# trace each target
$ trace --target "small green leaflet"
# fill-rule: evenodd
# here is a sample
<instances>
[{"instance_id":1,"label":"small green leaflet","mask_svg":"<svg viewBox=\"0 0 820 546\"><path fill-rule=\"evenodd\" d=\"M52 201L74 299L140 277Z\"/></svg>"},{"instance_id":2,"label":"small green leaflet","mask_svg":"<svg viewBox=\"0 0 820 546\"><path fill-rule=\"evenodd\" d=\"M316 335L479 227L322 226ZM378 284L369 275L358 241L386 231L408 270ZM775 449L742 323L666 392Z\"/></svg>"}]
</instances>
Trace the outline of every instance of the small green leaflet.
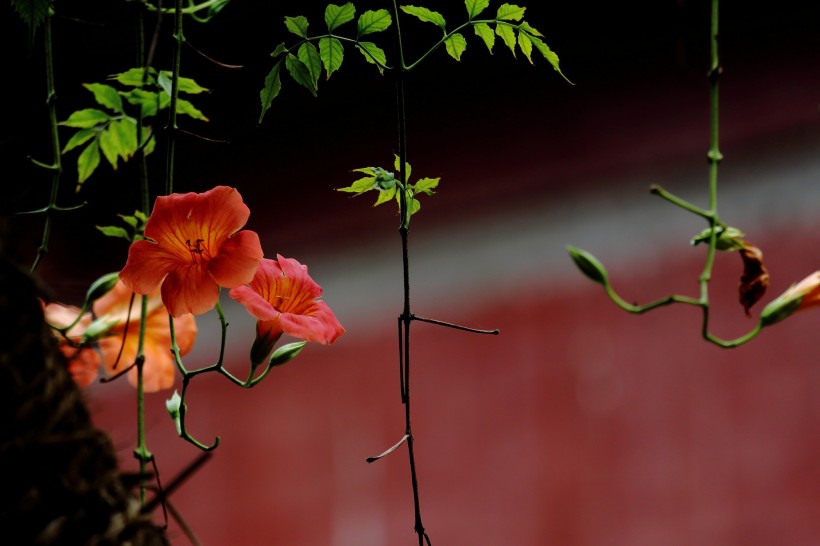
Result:
<instances>
[{"instance_id":1,"label":"small green leaflet","mask_svg":"<svg viewBox=\"0 0 820 546\"><path fill-rule=\"evenodd\" d=\"M400 9L406 13L415 16L424 22L429 22L435 24L441 28L441 29L446 31L446 22L443 16L439 13L424 7L410 6L401 6Z\"/></svg>"},{"instance_id":2,"label":"small green leaflet","mask_svg":"<svg viewBox=\"0 0 820 546\"><path fill-rule=\"evenodd\" d=\"M469 19L471 20L487 8L489 4L489 0L465 0L465 4L468 14Z\"/></svg>"},{"instance_id":3,"label":"small green leaflet","mask_svg":"<svg viewBox=\"0 0 820 546\"><path fill-rule=\"evenodd\" d=\"M307 38L307 33L308 23L307 19L303 16L291 17L286 16L284 20L288 31L299 36L303 38Z\"/></svg>"},{"instance_id":4,"label":"small green leaflet","mask_svg":"<svg viewBox=\"0 0 820 546\"><path fill-rule=\"evenodd\" d=\"M110 117L107 113L97 109L89 108L73 112L66 121L60 122L59 125L78 128L92 128L99 124L107 122L110 118Z\"/></svg>"},{"instance_id":5,"label":"small green leaflet","mask_svg":"<svg viewBox=\"0 0 820 546\"><path fill-rule=\"evenodd\" d=\"M367 34L384 31L392 24L392 19L390 13L384 9L373 11L366 11L360 15L357 24L358 32L358 36L362 36Z\"/></svg>"},{"instance_id":6,"label":"small green leaflet","mask_svg":"<svg viewBox=\"0 0 820 546\"><path fill-rule=\"evenodd\" d=\"M520 47L522 52L526 57L530 64L533 64L531 56L533 45L530 39L526 33L519 31L518 36L518 44Z\"/></svg>"},{"instance_id":7,"label":"small green leaflet","mask_svg":"<svg viewBox=\"0 0 820 546\"><path fill-rule=\"evenodd\" d=\"M271 54L271 57L277 57L283 53L289 52L285 45L285 43L280 43L276 48Z\"/></svg>"},{"instance_id":8,"label":"small green leaflet","mask_svg":"<svg viewBox=\"0 0 820 546\"><path fill-rule=\"evenodd\" d=\"M456 60L459 61L462 54L466 48L466 39L459 33L454 33L445 40L445 47L448 54Z\"/></svg>"},{"instance_id":9,"label":"small green leaflet","mask_svg":"<svg viewBox=\"0 0 820 546\"><path fill-rule=\"evenodd\" d=\"M98 130L94 128L89 128L87 129L82 129L76 132L69 140L61 152L63 154L83 144L98 134Z\"/></svg>"},{"instance_id":10,"label":"small green leaflet","mask_svg":"<svg viewBox=\"0 0 820 546\"><path fill-rule=\"evenodd\" d=\"M502 4L498 9L496 18L499 20L514 21L518 21L523 18L526 8L508 4Z\"/></svg>"},{"instance_id":11,"label":"small green leaflet","mask_svg":"<svg viewBox=\"0 0 820 546\"><path fill-rule=\"evenodd\" d=\"M332 73L339 69L343 61L344 52L342 43L334 37L322 37L319 43L319 54L326 71L326 79L329 79Z\"/></svg>"},{"instance_id":12,"label":"small green leaflet","mask_svg":"<svg viewBox=\"0 0 820 546\"><path fill-rule=\"evenodd\" d=\"M125 72L108 76L108 80L115 80L123 85L135 87L143 87L143 78L145 74L145 68L132 68ZM148 72L148 77L145 82L148 84L156 84L155 77L157 73L155 69L149 67Z\"/></svg>"},{"instance_id":13,"label":"small green leaflet","mask_svg":"<svg viewBox=\"0 0 820 546\"><path fill-rule=\"evenodd\" d=\"M559 65L559 57L540 39L533 36L528 36L532 44L561 76L570 84L574 85L561 71Z\"/></svg>"},{"instance_id":14,"label":"small green leaflet","mask_svg":"<svg viewBox=\"0 0 820 546\"><path fill-rule=\"evenodd\" d=\"M405 162L405 179L408 180L410 179L412 173L412 169L411 165L407 162ZM400 158L398 154L394 154L394 166L395 170L399 172L401 171L400 164Z\"/></svg>"},{"instance_id":15,"label":"small green leaflet","mask_svg":"<svg viewBox=\"0 0 820 546\"><path fill-rule=\"evenodd\" d=\"M526 22L522 22L519 28L520 30L525 32L532 36L543 37L544 35L536 29L532 27Z\"/></svg>"},{"instance_id":16,"label":"small green leaflet","mask_svg":"<svg viewBox=\"0 0 820 546\"><path fill-rule=\"evenodd\" d=\"M115 88L101 83L92 83L90 84L82 84L85 88L92 92L97 103L110 109L118 113L123 113L122 99Z\"/></svg>"},{"instance_id":17,"label":"small green leaflet","mask_svg":"<svg viewBox=\"0 0 820 546\"><path fill-rule=\"evenodd\" d=\"M258 123L261 123L266 113L270 108L272 102L278 95L281 89L281 84L280 71L282 63L281 58L274 66L272 70L268 74L265 79L263 88L260 92L260 97L262 108Z\"/></svg>"},{"instance_id":18,"label":"small green leaflet","mask_svg":"<svg viewBox=\"0 0 820 546\"><path fill-rule=\"evenodd\" d=\"M320 57L319 53L311 43L307 42L300 46L297 55L299 59L308 69L312 82L313 88L317 90L318 80L321 74L322 66L322 60Z\"/></svg>"},{"instance_id":19,"label":"small green leaflet","mask_svg":"<svg viewBox=\"0 0 820 546\"><path fill-rule=\"evenodd\" d=\"M312 77L308 68L305 64L292 54L288 54L285 58L285 64L289 73L294 80L306 88L316 97L316 89L313 83Z\"/></svg>"},{"instance_id":20,"label":"small green leaflet","mask_svg":"<svg viewBox=\"0 0 820 546\"><path fill-rule=\"evenodd\" d=\"M77 166L78 170L78 183L74 191L79 191L83 183L93 172L99 164L100 160L100 153L98 140L94 138L90 143L82 152L78 158Z\"/></svg>"},{"instance_id":21,"label":"small green leaflet","mask_svg":"<svg viewBox=\"0 0 820 546\"><path fill-rule=\"evenodd\" d=\"M386 57L384 51L371 42L359 42L356 46L368 62L376 65L380 73L383 73L383 66L386 66Z\"/></svg>"},{"instance_id":22,"label":"small green leaflet","mask_svg":"<svg viewBox=\"0 0 820 546\"><path fill-rule=\"evenodd\" d=\"M131 239L128 233L124 228L117 226L96 226L97 229L105 235L109 237L122 238L130 241Z\"/></svg>"},{"instance_id":23,"label":"small green leaflet","mask_svg":"<svg viewBox=\"0 0 820 546\"><path fill-rule=\"evenodd\" d=\"M496 24L496 34L501 37L503 41L511 51L515 58L516 38L515 33L513 29L509 26L501 24Z\"/></svg>"},{"instance_id":24,"label":"small green leaflet","mask_svg":"<svg viewBox=\"0 0 820 546\"><path fill-rule=\"evenodd\" d=\"M485 23L479 23L474 25L474 30L476 34L483 40L489 51L492 55L492 51L495 41L495 34L491 28Z\"/></svg>"},{"instance_id":25,"label":"small green leaflet","mask_svg":"<svg viewBox=\"0 0 820 546\"><path fill-rule=\"evenodd\" d=\"M341 25L354 19L355 15L355 8L352 3L347 3L341 6L330 4L326 8L324 17L329 32L331 32Z\"/></svg>"},{"instance_id":26,"label":"small green leaflet","mask_svg":"<svg viewBox=\"0 0 820 546\"><path fill-rule=\"evenodd\" d=\"M178 91L183 93L192 94L197 94L210 91L209 89L202 87L193 79L179 76L178 79ZM165 77L169 83L168 89L170 90L170 84L172 77L172 72L168 71L160 71L160 78Z\"/></svg>"},{"instance_id":27,"label":"small green leaflet","mask_svg":"<svg viewBox=\"0 0 820 546\"><path fill-rule=\"evenodd\" d=\"M424 193L428 195L432 195L436 193L431 190L437 187L440 180L440 178L424 178L417 181L413 186L416 193Z\"/></svg>"}]
</instances>

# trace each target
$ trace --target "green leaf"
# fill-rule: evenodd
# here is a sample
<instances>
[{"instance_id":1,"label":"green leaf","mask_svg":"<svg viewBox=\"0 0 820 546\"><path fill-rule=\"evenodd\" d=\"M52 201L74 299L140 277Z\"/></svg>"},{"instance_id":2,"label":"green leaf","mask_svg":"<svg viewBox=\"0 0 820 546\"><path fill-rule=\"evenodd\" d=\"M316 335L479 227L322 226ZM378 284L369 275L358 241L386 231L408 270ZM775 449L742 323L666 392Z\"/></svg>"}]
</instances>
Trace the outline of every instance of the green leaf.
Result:
<instances>
[{"instance_id":1,"label":"green leaf","mask_svg":"<svg viewBox=\"0 0 820 546\"><path fill-rule=\"evenodd\" d=\"M172 94L172 77L170 72L164 71L159 73L157 80L158 86L170 97Z\"/></svg>"},{"instance_id":2,"label":"green leaf","mask_svg":"<svg viewBox=\"0 0 820 546\"><path fill-rule=\"evenodd\" d=\"M385 190L380 190L377 200L373 206L377 206L384 203L392 200L396 194L397 190L396 185L390 188Z\"/></svg>"},{"instance_id":3,"label":"green leaf","mask_svg":"<svg viewBox=\"0 0 820 546\"><path fill-rule=\"evenodd\" d=\"M118 226L96 226L105 236L110 237L116 237L130 241L131 237L125 229Z\"/></svg>"},{"instance_id":4,"label":"green leaf","mask_svg":"<svg viewBox=\"0 0 820 546\"><path fill-rule=\"evenodd\" d=\"M117 163L120 151L119 147L119 143L116 137L116 133L108 130L105 130L100 133L98 140L99 146L103 155L111 165L115 171L117 168Z\"/></svg>"},{"instance_id":5,"label":"green leaf","mask_svg":"<svg viewBox=\"0 0 820 546\"><path fill-rule=\"evenodd\" d=\"M141 108L143 116L148 117L154 116L158 113L158 108L166 108L170 101L170 97L164 93L160 96L157 92L147 91L139 88L135 88L121 95L126 99L126 101Z\"/></svg>"},{"instance_id":6,"label":"green leaf","mask_svg":"<svg viewBox=\"0 0 820 546\"><path fill-rule=\"evenodd\" d=\"M354 181L349 187L337 188L337 191L360 194L377 187L377 179L373 176L368 176Z\"/></svg>"},{"instance_id":7,"label":"green leaf","mask_svg":"<svg viewBox=\"0 0 820 546\"><path fill-rule=\"evenodd\" d=\"M78 191L83 182L92 174L99 164L100 160L100 153L98 140L94 139L89 144L81 153L77 160L78 176L78 184L75 191Z\"/></svg>"},{"instance_id":8,"label":"green leaf","mask_svg":"<svg viewBox=\"0 0 820 546\"><path fill-rule=\"evenodd\" d=\"M184 99L178 98L176 106L177 113L187 115L195 119L196 119L206 122L210 120L198 109L190 102Z\"/></svg>"},{"instance_id":9,"label":"green leaf","mask_svg":"<svg viewBox=\"0 0 820 546\"><path fill-rule=\"evenodd\" d=\"M392 24L392 19L390 13L384 9L373 11L365 11L359 18L357 22L358 36L362 36L367 34L384 31Z\"/></svg>"},{"instance_id":10,"label":"green leaf","mask_svg":"<svg viewBox=\"0 0 820 546\"><path fill-rule=\"evenodd\" d=\"M297 55L300 61L307 67L311 77L314 90L318 88L318 80L321 73L323 60L314 46L311 43L307 42L300 46Z\"/></svg>"},{"instance_id":11,"label":"green leaf","mask_svg":"<svg viewBox=\"0 0 820 546\"><path fill-rule=\"evenodd\" d=\"M105 235L110 237L121 238L128 240L132 239L124 228L117 226L94 226Z\"/></svg>"},{"instance_id":12,"label":"green leaf","mask_svg":"<svg viewBox=\"0 0 820 546\"><path fill-rule=\"evenodd\" d=\"M124 72L108 76L108 80L115 80L121 84L134 87L143 87L143 79L145 72L145 68L133 68ZM148 76L146 83L151 84L155 83L156 70L149 67L148 72Z\"/></svg>"},{"instance_id":13,"label":"green leaf","mask_svg":"<svg viewBox=\"0 0 820 546\"><path fill-rule=\"evenodd\" d=\"M279 60L268 74L265 79L263 88L260 92L260 98L262 107L258 123L261 123L266 113L270 108L272 102L278 95L281 89L281 84L280 71L282 63L282 59Z\"/></svg>"},{"instance_id":14,"label":"green leaf","mask_svg":"<svg viewBox=\"0 0 820 546\"><path fill-rule=\"evenodd\" d=\"M384 51L371 42L360 42L355 45L368 62L377 66L379 72L383 74L383 70L382 66L386 66L386 57Z\"/></svg>"},{"instance_id":15,"label":"green leaf","mask_svg":"<svg viewBox=\"0 0 820 546\"><path fill-rule=\"evenodd\" d=\"M117 214L117 216L121 218L124 222L131 227L136 230L138 225L138 220L136 216Z\"/></svg>"},{"instance_id":16,"label":"green leaf","mask_svg":"<svg viewBox=\"0 0 820 546\"><path fill-rule=\"evenodd\" d=\"M285 46L285 42L279 44L276 48L271 54L272 57L276 57L284 53L288 52L288 50Z\"/></svg>"},{"instance_id":17,"label":"green leaf","mask_svg":"<svg viewBox=\"0 0 820 546\"><path fill-rule=\"evenodd\" d=\"M292 54L288 54L285 58L286 67L289 73L294 80L306 88L316 97L316 90L313 84L312 77L308 68L302 61Z\"/></svg>"},{"instance_id":18,"label":"green leaf","mask_svg":"<svg viewBox=\"0 0 820 546\"><path fill-rule=\"evenodd\" d=\"M78 128L89 128L94 127L99 124L107 122L111 119L107 113L97 109L90 108L73 112L66 121L60 122L59 125Z\"/></svg>"},{"instance_id":19,"label":"green leaf","mask_svg":"<svg viewBox=\"0 0 820 546\"><path fill-rule=\"evenodd\" d=\"M492 55L492 51L495 41L495 34L491 28L485 23L479 23L474 25L475 34L479 36L483 40L489 51Z\"/></svg>"},{"instance_id":20,"label":"green leaf","mask_svg":"<svg viewBox=\"0 0 820 546\"><path fill-rule=\"evenodd\" d=\"M12 5L29 29L29 43L32 44L35 32L39 25L43 23L47 17L50 4L50 0L12 0Z\"/></svg>"},{"instance_id":21,"label":"green leaf","mask_svg":"<svg viewBox=\"0 0 820 546\"><path fill-rule=\"evenodd\" d=\"M344 55L343 45L339 40L334 37L322 37L319 43L319 55L326 71L326 78L329 79L332 73L339 69L343 61Z\"/></svg>"},{"instance_id":22,"label":"green leaf","mask_svg":"<svg viewBox=\"0 0 820 546\"><path fill-rule=\"evenodd\" d=\"M503 41L511 51L515 58L516 38L515 33L513 29L507 25L497 24L496 27L496 34L501 37Z\"/></svg>"},{"instance_id":23,"label":"green leaf","mask_svg":"<svg viewBox=\"0 0 820 546\"><path fill-rule=\"evenodd\" d=\"M353 4L349 2L341 6L330 4L326 7L324 18L329 32L332 32L337 27L354 19L355 15L355 8Z\"/></svg>"},{"instance_id":24,"label":"green leaf","mask_svg":"<svg viewBox=\"0 0 820 546\"><path fill-rule=\"evenodd\" d=\"M406 168L405 177L405 181L411 179L412 168L410 162L405 162L405 170ZM397 172L401 172L400 163L400 158L398 154L394 154L394 167Z\"/></svg>"},{"instance_id":25,"label":"green leaf","mask_svg":"<svg viewBox=\"0 0 820 546\"><path fill-rule=\"evenodd\" d=\"M115 88L101 83L92 83L90 84L82 84L85 88L92 92L97 103L110 109L118 113L123 113L122 99Z\"/></svg>"},{"instance_id":26,"label":"green leaf","mask_svg":"<svg viewBox=\"0 0 820 546\"><path fill-rule=\"evenodd\" d=\"M69 140L62 151L63 154L83 144L98 134L98 130L93 128L86 129L81 129L74 134Z\"/></svg>"},{"instance_id":27,"label":"green leaf","mask_svg":"<svg viewBox=\"0 0 820 546\"><path fill-rule=\"evenodd\" d=\"M124 161L128 161L136 152L137 148L136 127L136 121L132 118L124 118L110 123L106 132L113 134L118 144L118 151L119 155Z\"/></svg>"},{"instance_id":28,"label":"green leaf","mask_svg":"<svg viewBox=\"0 0 820 546\"><path fill-rule=\"evenodd\" d=\"M445 47L448 54L456 60L459 61L462 54L466 48L466 39L459 33L454 33L445 40Z\"/></svg>"},{"instance_id":29,"label":"green leaf","mask_svg":"<svg viewBox=\"0 0 820 546\"><path fill-rule=\"evenodd\" d=\"M514 21L520 21L523 17L526 9L527 8L509 4L502 4L498 9L496 18L499 20Z\"/></svg>"},{"instance_id":30,"label":"green leaf","mask_svg":"<svg viewBox=\"0 0 820 546\"><path fill-rule=\"evenodd\" d=\"M560 70L558 57L543 41L536 37L530 36L532 44L552 66L568 83L573 84Z\"/></svg>"},{"instance_id":31,"label":"green leaf","mask_svg":"<svg viewBox=\"0 0 820 546\"><path fill-rule=\"evenodd\" d=\"M288 31L301 37L307 38L307 33L308 23L307 19L303 16L291 17L285 16L285 24Z\"/></svg>"},{"instance_id":32,"label":"green leaf","mask_svg":"<svg viewBox=\"0 0 820 546\"><path fill-rule=\"evenodd\" d=\"M439 13L424 7L410 6L401 6L400 9L406 13L415 16L424 22L429 22L437 25L443 30L445 30L446 24L444 17Z\"/></svg>"},{"instance_id":33,"label":"green leaf","mask_svg":"<svg viewBox=\"0 0 820 546\"><path fill-rule=\"evenodd\" d=\"M144 223L147 221L147 215L143 212L137 209L133 215Z\"/></svg>"},{"instance_id":34,"label":"green leaf","mask_svg":"<svg viewBox=\"0 0 820 546\"><path fill-rule=\"evenodd\" d=\"M177 84L179 92L190 94L197 94L210 91L209 89L202 87L193 79L179 76ZM159 83L166 91L170 96L171 92L171 86L173 74L171 71L160 71L160 79L163 81ZM167 82L167 90L162 83L162 82Z\"/></svg>"},{"instance_id":35,"label":"green leaf","mask_svg":"<svg viewBox=\"0 0 820 546\"><path fill-rule=\"evenodd\" d=\"M469 19L471 20L489 6L489 0L465 0L465 4L467 9Z\"/></svg>"},{"instance_id":36,"label":"green leaf","mask_svg":"<svg viewBox=\"0 0 820 546\"><path fill-rule=\"evenodd\" d=\"M361 168L353 169L353 172L361 172L375 177L378 174L383 170L377 167L365 167Z\"/></svg>"},{"instance_id":37,"label":"green leaf","mask_svg":"<svg viewBox=\"0 0 820 546\"><path fill-rule=\"evenodd\" d=\"M522 22L519 29L527 33L531 36L543 37L544 35L533 27L532 27L526 22Z\"/></svg>"},{"instance_id":38,"label":"green leaf","mask_svg":"<svg viewBox=\"0 0 820 546\"><path fill-rule=\"evenodd\" d=\"M440 178L422 178L416 182L413 186L415 193L424 193L427 195L432 195L436 192L431 191L439 185Z\"/></svg>"},{"instance_id":39,"label":"green leaf","mask_svg":"<svg viewBox=\"0 0 820 546\"><path fill-rule=\"evenodd\" d=\"M522 52L528 60L530 64L533 64L531 56L532 51L533 47L531 40L526 33L519 31L518 36L518 44L520 47Z\"/></svg>"}]
</instances>

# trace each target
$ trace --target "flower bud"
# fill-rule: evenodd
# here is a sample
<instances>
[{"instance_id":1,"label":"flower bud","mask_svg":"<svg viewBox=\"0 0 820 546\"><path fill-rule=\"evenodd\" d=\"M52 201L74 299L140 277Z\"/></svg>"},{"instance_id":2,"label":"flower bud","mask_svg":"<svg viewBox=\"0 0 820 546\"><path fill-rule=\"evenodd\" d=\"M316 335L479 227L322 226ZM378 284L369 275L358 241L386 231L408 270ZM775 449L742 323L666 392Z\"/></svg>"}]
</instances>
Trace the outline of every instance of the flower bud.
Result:
<instances>
[{"instance_id":1,"label":"flower bud","mask_svg":"<svg viewBox=\"0 0 820 546\"><path fill-rule=\"evenodd\" d=\"M307 342L304 341L286 344L276 349L270 359L269 364L271 367L283 365L296 357L300 353Z\"/></svg>"},{"instance_id":2,"label":"flower bud","mask_svg":"<svg viewBox=\"0 0 820 546\"><path fill-rule=\"evenodd\" d=\"M571 246L567 246L567 250L576 265L588 278L597 283L604 285L608 284L607 273L603 265L591 254L583 250Z\"/></svg>"},{"instance_id":3,"label":"flower bud","mask_svg":"<svg viewBox=\"0 0 820 546\"><path fill-rule=\"evenodd\" d=\"M91 341L95 341L107 333L116 323L108 320L104 318L100 318L91 323L82 335L81 344L87 343Z\"/></svg>"},{"instance_id":4,"label":"flower bud","mask_svg":"<svg viewBox=\"0 0 820 546\"><path fill-rule=\"evenodd\" d=\"M794 312L814 306L820 305L820 271L816 271L788 289L764 308L760 317L760 325L763 327L772 325L786 318Z\"/></svg>"},{"instance_id":5,"label":"flower bud","mask_svg":"<svg viewBox=\"0 0 820 546\"><path fill-rule=\"evenodd\" d=\"M720 251L732 251L741 249L745 247L745 243L742 239L745 235L743 232L736 228L730 226L726 227L717 226L715 229L717 233L715 248ZM694 246L700 243L708 243L711 237L712 232L712 228L706 228L691 240L691 244Z\"/></svg>"},{"instance_id":6,"label":"flower bud","mask_svg":"<svg viewBox=\"0 0 820 546\"><path fill-rule=\"evenodd\" d=\"M177 391L175 390L171 398L166 401L166 409L169 415L175 422L178 435L182 436L180 411L181 403L181 398Z\"/></svg>"},{"instance_id":7,"label":"flower bud","mask_svg":"<svg viewBox=\"0 0 820 546\"><path fill-rule=\"evenodd\" d=\"M92 283L87 292L85 301L87 306L109 292L115 287L119 279L119 272L113 272L102 276Z\"/></svg>"}]
</instances>

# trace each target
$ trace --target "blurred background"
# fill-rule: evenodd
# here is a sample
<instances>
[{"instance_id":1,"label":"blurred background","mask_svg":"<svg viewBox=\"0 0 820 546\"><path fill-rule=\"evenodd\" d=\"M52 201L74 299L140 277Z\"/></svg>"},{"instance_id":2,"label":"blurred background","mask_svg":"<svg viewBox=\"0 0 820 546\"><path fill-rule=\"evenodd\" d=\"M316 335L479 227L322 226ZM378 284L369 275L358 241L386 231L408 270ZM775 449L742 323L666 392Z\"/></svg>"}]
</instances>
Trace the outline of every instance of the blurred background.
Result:
<instances>
[{"instance_id":1,"label":"blurred background","mask_svg":"<svg viewBox=\"0 0 820 546\"><path fill-rule=\"evenodd\" d=\"M605 262L615 287L626 300L644 303L674 292L696 297L706 249L688 244L705 223L647 192L653 182L703 207L707 207L708 91L708 1L667 0L620 3L531 3L525 17L559 56L570 86L539 57L532 66L497 42L493 56L471 32L461 63L438 51L407 78L408 156L415 177L442 177L437 196L424 197L410 227L410 266L414 314L503 332L497 338L413 323L412 367L413 419L423 521L434 544L634 546L680 545L807 546L820 542L820 369L817 354L817 314L797 314L736 350L719 349L700 340L700 311L688 306L665 307L643 316L626 315L579 273L566 254L567 243L587 249ZM288 78L261 125L258 96L276 44L293 41L282 23L284 15L307 15L312 33L322 30L323 2L233 1L209 25L188 24L184 33L194 47L241 70L220 68L185 48L181 72L213 91L195 102L211 122L186 122L185 129L228 144L185 138L178 143L176 191L204 191L220 183L238 188L252 212L248 227L259 232L266 255L282 254L305 263L348 332L331 347L313 345L250 392L236 388L221 377L198 377L190 388L188 429L201 440L223 439L213 458L171 499L204 544L375 546L416 543L406 449L370 465L364 462L402 438L405 413L399 395L395 318L401 310L401 252L395 208L334 191L358 178L350 170L368 165L390 167L398 150L394 82L347 47L343 67L312 96ZM763 250L772 281L763 304L818 268L820 183L820 9L814 3L782 2L765 10L730 2L721 9L721 217ZM92 279L123 266L128 247L94 230L140 206L132 164L113 172L106 163L75 193L74 155L67 155L61 205L86 202L85 209L57 217L50 250L39 274L60 301L78 304ZM26 30L9 7L3 21L6 109L0 144L5 167L3 213L39 208L47 202L50 178L27 163L28 154L47 161L49 148L41 46L27 47ZM134 65L133 7L130 3L59 1L54 25L59 119L92 103L81 83L101 80ZM119 382L87 389L97 424L111 434L126 469L134 469L135 395L129 384ZM736 254L719 255L711 288L713 333L731 339L753 328L759 308L748 319L736 299L741 262ZM149 445L167 482L197 456L198 450L177 439L161 393L147 396ZM254 320L224 296L229 322L229 368L244 373ZM6 253L30 265L39 242L42 218L7 218ZM219 322L212 313L198 318L200 334L188 367L209 364L216 353ZM416 58L441 36L433 25L402 18L408 60ZM155 67L169 69L171 19L163 20ZM431 2L452 27L465 19L462 2ZM162 153L152 156L152 191L162 191ZM173 521L168 532L175 545L189 542ZM374 38L394 60L389 32ZM356 1L357 13L387 5Z\"/></svg>"}]
</instances>

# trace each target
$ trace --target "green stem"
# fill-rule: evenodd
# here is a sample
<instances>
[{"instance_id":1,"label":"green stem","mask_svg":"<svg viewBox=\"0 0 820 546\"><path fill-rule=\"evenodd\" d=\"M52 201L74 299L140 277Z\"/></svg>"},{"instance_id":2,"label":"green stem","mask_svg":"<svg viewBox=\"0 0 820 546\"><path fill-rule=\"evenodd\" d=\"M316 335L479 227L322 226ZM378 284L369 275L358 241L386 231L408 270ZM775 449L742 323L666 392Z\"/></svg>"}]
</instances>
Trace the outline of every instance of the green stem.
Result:
<instances>
[{"instance_id":1,"label":"green stem","mask_svg":"<svg viewBox=\"0 0 820 546\"><path fill-rule=\"evenodd\" d=\"M147 447L145 428L144 395L144 363L145 359L144 348L146 329L146 323L148 311L148 296L141 296L141 312L139 330L137 354L135 363L137 372L137 446L134 453L139 462L141 476L146 475L147 463L152 460L152 455ZM142 479L140 482L140 502L143 507L146 501L146 484Z\"/></svg>"},{"instance_id":2,"label":"green stem","mask_svg":"<svg viewBox=\"0 0 820 546\"><path fill-rule=\"evenodd\" d=\"M622 299L608 283L604 287L606 293L615 304L625 311L636 314L642 314L656 308L676 303L698 306L702 306L701 300L681 295L670 295L645 305L641 305L631 304Z\"/></svg>"},{"instance_id":3,"label":"green stem","mask_svg":"<svg viewBox=\"0 0 820 546\"><path fill-rule=\"evenodd\" d=\"M166 128L168 141L167 142L166 165L166 195L173 194L174 176L175 145L178 126L177 125L177 113L178 91L179 76L181 60L181 51L184 40L183 29L183 17L182 0L176 0L174 11L175 15L174 32L174 50L172 70L172 87L169 108L169 120Z\"/></svg>"},{"instance_id":4,"label":"green stem","mask_svg":"<svg viewBox=\"0 0 820 546\"><path fill-rule=\"evenodd\" d=\"M512 27L512 28L519 29L521 25L512 23L506 21L494 19L488 19L484 20L475 20L467 21L449 32L445 32L441 39L432 46L415 61L408 65L403 65L405 70L409 71L415 68L420 63L441 46L448 38L469 26L474 26L481 23L486 24L493 24Z\"/></svg>"},{"instance_id":5,"label":"green stem","mask_svg":"<svg viewBox=\"0 0 820 546\"><path fill-rule=\"evenodd\" d=\"M724 340L713 335L707 332L704 336L706 340L723 348L733 348L746 343L752 340L759 334L762 329L762 327L759 323L755 328L746 334L733 340Z\"/></svg>"},{"instance_id":6,"label":"green stem","mask_svg":"<svg viewBox=\"0 0 820 546\"><path fill-rule=\"evenodd\" d=\"M52 181L49 202L46 212L43 234L34 263L31 268L32 273L36 272L43 258L47 254L52 224L52 212L55 210L62 170L56 108L56 95L54 75L52 34L52 16L50 12L45 21L44 30L46 70L47 97L46 101L49 109L49 120L51 132L52 164L48 165L38 164L52 171Z\"/></svg>"}]
</instances>

